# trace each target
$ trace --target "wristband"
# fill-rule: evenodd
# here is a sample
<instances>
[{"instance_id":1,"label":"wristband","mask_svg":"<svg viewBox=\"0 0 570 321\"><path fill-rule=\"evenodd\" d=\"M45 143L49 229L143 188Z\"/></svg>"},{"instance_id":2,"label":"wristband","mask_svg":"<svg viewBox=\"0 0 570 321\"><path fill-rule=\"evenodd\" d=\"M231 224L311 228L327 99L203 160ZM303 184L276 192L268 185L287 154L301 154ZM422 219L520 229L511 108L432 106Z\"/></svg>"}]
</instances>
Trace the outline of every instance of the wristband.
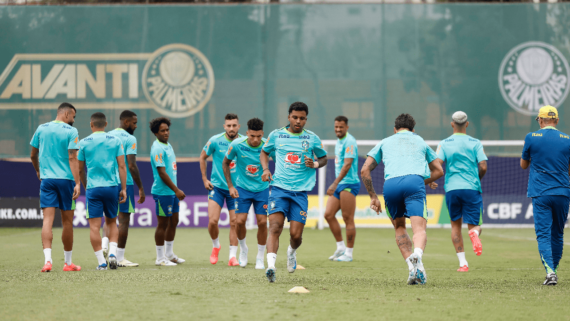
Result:
<instances>
[{"instance_id":1,"label":"wristband","mask_svg":"<svg viewBox=\"0 0 570 321\"><path fill-rule=\"evenodd\" d=\"M270 169L266 168L264 169L263 170L263 171L268 170Z\"/></svg>"}]
</instances>

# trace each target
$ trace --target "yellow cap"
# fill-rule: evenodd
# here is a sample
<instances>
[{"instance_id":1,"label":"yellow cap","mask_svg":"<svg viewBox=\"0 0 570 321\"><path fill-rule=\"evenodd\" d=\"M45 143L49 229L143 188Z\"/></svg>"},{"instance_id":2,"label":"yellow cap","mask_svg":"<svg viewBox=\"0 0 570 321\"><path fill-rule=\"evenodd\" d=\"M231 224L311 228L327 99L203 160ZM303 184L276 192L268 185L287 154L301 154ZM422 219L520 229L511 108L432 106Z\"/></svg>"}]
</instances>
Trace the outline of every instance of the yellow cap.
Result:
<instances>
[{"instance_id":1,"label":"yellow cap","mask_svg":"<svg viewBox=\"0 0 570 321\"><path fill-rule=\"evenodd\" d=\"M558 113L556 108L552 106L548 105L540 108L538 115L536 119L538 120L538 118L545 118L558 119Z\"/></svg>"}]
</instances>

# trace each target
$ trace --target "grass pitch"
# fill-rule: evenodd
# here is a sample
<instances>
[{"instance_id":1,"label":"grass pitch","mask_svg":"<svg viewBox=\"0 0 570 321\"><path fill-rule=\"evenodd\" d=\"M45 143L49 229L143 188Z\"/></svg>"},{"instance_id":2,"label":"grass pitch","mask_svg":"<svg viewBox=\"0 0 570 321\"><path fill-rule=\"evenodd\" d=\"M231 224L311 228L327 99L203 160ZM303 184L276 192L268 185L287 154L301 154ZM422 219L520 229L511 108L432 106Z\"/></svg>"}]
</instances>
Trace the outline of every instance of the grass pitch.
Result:
<instances>
[{"instance_id":1,"label":"grass pitch","mask_svg":"<svg viewBox=\"0 0 570 321\"><path fill-rule=\"evenodd\" d=\"M285 265L288 230L284 231L277 260L277 282L269 285L262 271L254 269L256 246L255 230L248 231L249 262L248 268L228 267L228 230L221 231L222 249L219 263L213 267L209 262L211 243L206 229L178 229L174 248L177 255L188 260L183 265L172 267L155 267L154 229L131 229L126 254L127 259L142 264L137 268L120 268L114 271L95 271L97 263L89 241L88 229L75 229L73 262L82 266L82 272L62 273L63 249L60 241L61 229L55 229L53 250L54 270L50 273L40 273L43 259L39 229L0 229L0 319L67 320L180 320L210 319L215 320L391 320L405 319L418 320L531 320L544 319L557 320L570 319L570 253L563 257L559 270L559 284L554 287L541 286L545 273L539 258L533 229L486 229L482 233L483 255L476 258L466 232L464 237L470 269L467 273L457 273L458 263L450 238L450 229L428 229L428 244L424 257L428 281L424 286L406 286L407 268L394 241L394 231L387 229L358 229L353 263L332 262L327 259L335 249L334 240L329 230L320 231L307 229L304 234L304 242L298 253L298 263L307 268L289 275ZM307 294L287 293L293 286L304 286L311 291Z\"/></svg>"}]
</instances>

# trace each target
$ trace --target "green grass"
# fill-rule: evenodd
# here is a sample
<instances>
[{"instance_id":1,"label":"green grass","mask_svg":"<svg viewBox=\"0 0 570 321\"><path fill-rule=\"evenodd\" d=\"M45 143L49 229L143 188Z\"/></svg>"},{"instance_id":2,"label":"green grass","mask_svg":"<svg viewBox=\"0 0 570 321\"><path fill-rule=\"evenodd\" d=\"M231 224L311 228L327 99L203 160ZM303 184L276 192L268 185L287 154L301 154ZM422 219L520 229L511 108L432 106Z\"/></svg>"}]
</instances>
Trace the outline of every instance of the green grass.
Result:
<instances>
[{"instance_id":1,"label":"green grass","mask_svg":"<svg viewBox=\"0 0 570 321\"><path fill-rule=\"evenodd\" d=\"M396 246L391 229L359 229L353 263L331 262L327 260L336 247L330 231L305 230L303 246L298 250L298 263L307 268L288 274L285 265L288 229L284 231L277 260L277 282L269 285L262 271L253 269L257 249L254 231L249 231L250 263L247 268L227 267L228 246L228 230L223 230L219 238L223 241L219 264L212 266L209 262L211 242L205 229L178 229L174 250L188 262L176 267L154 267L155 253L152 229L131 229L125 257L142 265L137 268L123 268L113 271L95 271L96 260L89 242L87 229L76 229L73 261L84 269L80 272L62 273L63 251L60 239L61 229L54 230L54 272L40 273L43 261L39 229L0 229L0 319L67 320L141 319L168 320L196 320L200 319L223 320L371 320L413 319L418 320L535 320L539 319L561 320L570 318L570 289L569 256L562 258L558 287L541 286L545 273L540 262L533 229L486 229L482 236L484 255L478 258L469 249L467 256L471 270L467 273L457 273L458 263L447 229L429 229L424 262L427 269L428 283L423 286L406 286L407 267ZM304 286L312 292L306 294L291 294L286 291L297 285ZM472 248L465 233L466 248Z\"/></svg>"}]
</instances>

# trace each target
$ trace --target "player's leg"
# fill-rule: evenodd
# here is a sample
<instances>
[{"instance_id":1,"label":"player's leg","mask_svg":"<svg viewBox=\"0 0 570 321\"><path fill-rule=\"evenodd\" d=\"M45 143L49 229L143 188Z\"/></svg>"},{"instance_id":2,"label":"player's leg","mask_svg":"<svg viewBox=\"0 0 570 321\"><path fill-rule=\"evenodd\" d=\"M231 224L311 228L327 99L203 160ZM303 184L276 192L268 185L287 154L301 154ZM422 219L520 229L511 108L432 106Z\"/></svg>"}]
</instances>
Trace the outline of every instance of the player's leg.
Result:
<instances>
[{"instance_id":1,"label":"player's leg","mask_svg":"<svg viewBox=\"0 0 570 321\"><path fill-rule=\"evenodd\" d=\"M459 190L462 194L461 199L463 206L462 205L463 217L463 222L468 225L469 232L469 236L473 246L473 249L477 256L482 255L482 244L479 238L481 231L481 226L483 222L482 214L483 212L483 200L480 192L475 190Z\"/></svg>"},{"instance_id":2,"label":"player's leg","mask_svg":"<svg viewBox=\"0 0 570 321\"><path fill-rule=\"evenodd\" d=\"M239 266L239 263L236 257L237 255L239 241L238 240L236 228L236 213L235 215L236 204L235 200L229 195L229 191L223 189L225 200L229 215L230 223L229 240L230 246L228 266Z\"/></svg>"},{"instance_id":3,"label":"player's leg","mask_svg":"<svg viewBox=\"0 0 570 321\"><path fill-rule=\"evenodd\" d=\"M554 273L556 273L562 256L564 244L564 227L566 223L568 215L568 211L570 204L570 199L564 196L550 196L554 199L553 214L553 222L551 232L552 237L551 241L553 261L553 265ZM556 276L556 282L558 281Z\"/></svg>"},{"instance_id":4,"label":"player's leg","mask_svg":"<svg viewBox=\"0 0 570 321\"><path fill-rule=\"evenodd\" d=\"M154 265L161 266L176 266L176 263L169 261L166 257L165 248L165 244L166 232L167 228L172 216L172 196L164 196L152 195L156 203L157 225L155 232L155 241L157 257Z\"/></svg>"},{"instance_id":5,"label":"player's leg","mask_svg":"<svg viewBox=\"0 0 570 321\"><path fill-rule=\"evenodd\" d=\"M555 274L552 253L552 243L551 234L553 222L553 215L551 207L551 200L549 196L541 196L539 197L532 198L533 206L533 213L539 253L547 275L544 285L549 285L549 276L550 276Z\"/></svg>"},{"instance_id":6,"label":"player's leg","mask_svg":"<svg viewBox=\"0 0 570 321\"><path fill-rule=\"evenodd\" d=\"M340 195L337 196L336 190L335 195L328 198L325 210L324 216L335 239L336 243L336 249L332 256L329 257L329 261L339 257L345 253L346 247L342 237L342 231L339 223L336 218L336 214L340 209Z\"/></svg>"},{"instance_id":7,"label":"player's leg","mask_svg":"<svg viewBox=\"0 0 570 321\"><path fill-rule=\"evenodd\" d=\"M221 246L219 240L219 229L218 224L221 212L222 206L216 200L211 198L211 193L208 202L208 215L209 219L208 226L208 231L212 240L213 246L212 252L210 258L210 263L215 265L218 261L218 257Z\"/></svg>"},{"instance_id":8,"label":"player's leg","mask_svg":"<svg viewBox=\"0 0 570 321\"><path fill-rule=\"evenodd\" d=\"M110 243L109 237L109 233L107 225L103 223L102 232L102 249L105 257L109 256L108 255L109 249L109 241ZM104 222L104 217L103 220Z\"/></svg>"},{"instance_id":9,"label":"player's leg","mask_svg":"<svg viewBox=\"0 0 570 321\"><path fill-rule=\"evenodd\" d=\"M285 213L290 223L290 244L287 253L287 268L290 273L293 273L296 269L297 265L296 261L296 252L302 243L302 236L307 217L308 203L308 198L306 192L288 192L288 198L290 201L290 205L289 210Z\"/></svg>"},{"instance_id":10,"label":"player's leg","mask_svg":"<svg viewBox=\"0 0 570 321\"><path fill-rule=\"evenodd\" d=\"M246 267L248 262L248 247L246 243L246 233L247 235L246 223L248 216L249 209L253 203L253 198L256 194L239 187L236 188L239 194L239 198L227 201L228 206L232 201L234 205L236 231L236 235L240 248L240 253L238 262L241 267Z\"/></svg>"},{"instance_id":11,"label":"player's leg","mask_svg":"<svg viewBox=\"0 0 570 321\"><path fill-rule=\"evenodd\" d=\"M45 258L44 265L41 271L44 272L50 272L52 268L52 249L53 235L52 228L55 215L55 211L56 207L59 207L59 202L57 190L53 185L54 180L48 179L41 180L40 191L40 207L43 212L43 222L41 234L44 256Z\"/></svg>"},{"instance_id":12,"label":"player's leg","mask_svg":"<svg viewBox=\"0 0 570 321\"><path fill-rule=\"evenodd\" d=\"M96 257L98 262L97 270L107 270L107 263L102 251L100 231L101 226L102 222L102 217L94 217L88 219L90 228L90 240Z\"/></svg>"},{"instance_id":13,"label":"player's leg","mask_svg":"<svg viewBox=\"0 0 570 321\"><path fill-rule=\"evenodd\" d=\"M463 222L463 212L462 207L463 203L460 197L460 191L455 190L447 192L445 196L445 200L448 210L450 216L451 226L451 239L453 244L456 251L456 254L459 260L459 266L458 272L468 272L468 262L466 261L463 240L461 230Z\"/></svg>"},{"instance_id":14,"label":"player's leg","mask_svg":"<svg viewBox=\"0 0 570 321\"><path fill-rule=\"evenodd\" d=\"M135 211L134 185L127 185L126 188L127 195L127 199L125 203L119 204L119 213L118 217L119 225L119 233L117 253L117 259L119 267L138 267L140 264L131 262L125 259L125 250L128 236L130 220L131 213L134 213Z\"/></svg>"},{"instance_id":15,"label":"player's leg","mask_svg":"<svg viewBox=\"0 0 570 321\"><path fill-rule=\"evenodd\" d=\"M284 224L285 217L283 212L276 212L268 215L269 226L268 230L267 247L267 257L268 267L266 271L266 276L269 282L275 282L276 277L275 274L275 264L277 255L277 251L279 247L279 238L282 232Z\"/></svg>"},{"instance_id":16,"label":"player's leg","mask_svg":"<svg viewBox=\"0 0 570 321\"><path fill-rule=\"evenodd\" d=\"M268 207L269 189L265 189L265 190L255 193L253 200L254 213L256 213L256 217L258 228L257 236L258 250L256 258L256 262L255 269L265 270L264 261L264 256L266 248L267 236L267 217Z\"/></svg>"},{"instance_id":17,"label":"player's leg","mask_svg":"<svg viewBox=\"0 0 570 321\"><path fill-rule=\"evenodd\" d=\"M414 175L404 176L403 184L405 199L406 216L410 218L413 234L414 253L411 258L416 274L416 282L420 284L425 284L427 278L425 269L422 261L423 255L427 241L426 227L427 225L427 205L425 187L422 177Z\"/></svg>"},{"instance_id":18,"label":"player's leg","mask_svg":"<svg viewBox=\"0 0 570 321\"><path fill-rule=\"evenodd\" d=\"M59 207L61 211L62 223L62 241L64 249L64 256L65 260L64 264L63 271L80 271L82 267L72 264L72 253L74 237L73 232L73 222L75 207L75 202L73 199L73 194L75 183L70 180L56 180L58 187Z\"/></svg>"},{"instance_id":19,"label":"player's leg","mask_svg":"<svg viewBox=\"0 0 570 321\"><path fill-rule=\"evenodd\" d=\"M179 200L174 196L171 197L172 211L172 215L168 223L165 233L165 255L168 260L172 262L177 264L181 264L185 262L185 260L179 257L174 253L173 248L174 242L177 226L179 223Z\"/></svg>"},{"instance_id":20,"label":"player's leg","mask_svg":"<svg viewBox=\"0 0 570 321\"><path fill-rule=\"evenodd\" d=\"M355 240L356 234L356 230L355 226L354 217L356 205L356 197L352 191L345 190L340 192L340 205L345 226L347 242L347 247L345 253L334 261L347 262L351 262L353 258L353 251Z\"/></svg>"},{"instance_id":21,"label":"player's leg","mask_svg":"<svg viewBox=\"0 0 570 321\"><path fill-rule=\"evenodd\" d=\"M118 201L120 192L120 186L116 186L114 187L104 187L98 188L100 195L100 199L103 203L104 221L104 228L106 229L107 237L109 238L108 265L110 269L117 269L118 264L117 257L118 238L117 217L119 210L119 205Z\"/></svg>"}]
</instances>

